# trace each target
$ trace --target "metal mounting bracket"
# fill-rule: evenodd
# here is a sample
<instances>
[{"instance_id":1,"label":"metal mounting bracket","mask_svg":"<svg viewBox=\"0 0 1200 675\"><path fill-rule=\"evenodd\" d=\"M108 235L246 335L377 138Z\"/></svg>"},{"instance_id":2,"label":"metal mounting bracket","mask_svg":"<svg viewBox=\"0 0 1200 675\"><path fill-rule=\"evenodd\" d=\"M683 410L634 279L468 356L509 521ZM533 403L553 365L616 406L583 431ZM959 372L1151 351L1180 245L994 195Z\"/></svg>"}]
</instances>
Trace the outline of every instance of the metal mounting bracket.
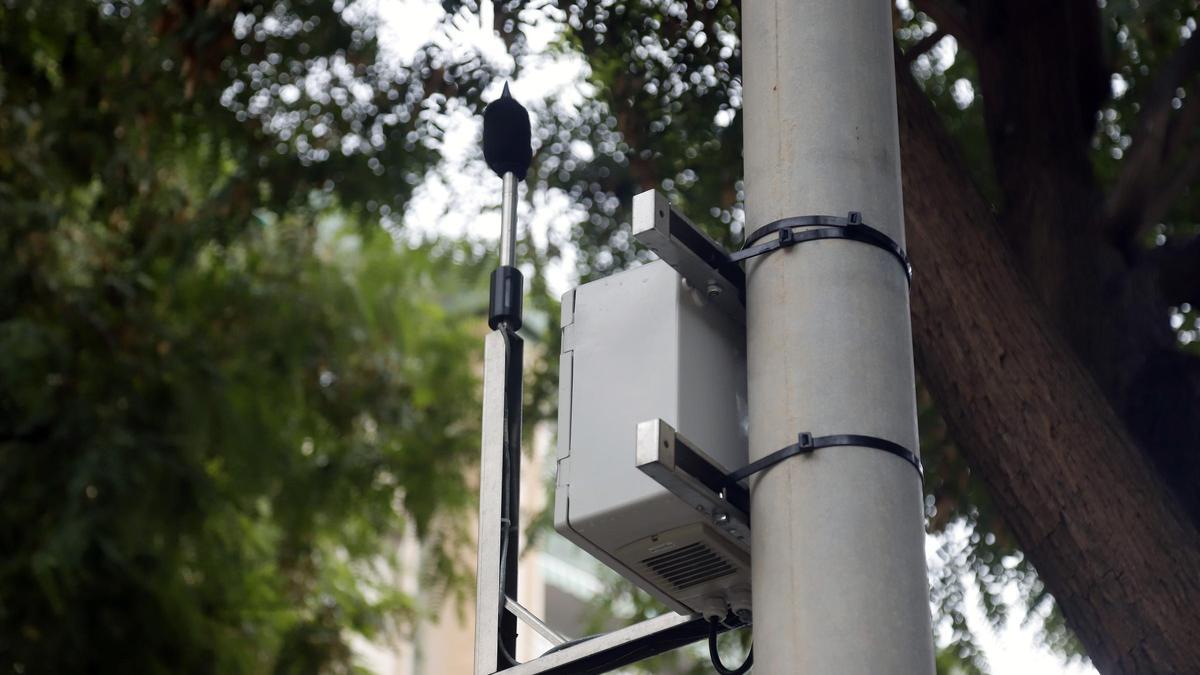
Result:
<instances>
[{"instance_id":1,"label":"metal mounting bracket","mask_svg":"<svg viewBox=\"0 0 1200 675\"><path fill-rule=\"evenodd\" d=\"M637 468L699 512L709 515L715 527L748 552L750 547L749 491L737 484L728 485L726 479L727 471L675 431L673 427L659 418L640 423L637 427Z\"/></svg>"},{"instance_id":2,"label":"metal mounting bracket","mask_svg":"<svg viewBox=\"0 0 1200 675\"><path fill-rule=\"evenodd\" d=\"M745 320L744 297L745 273L731 258L731 254L707 235L671 205L665 196L652 189L635 196L633 204L632 235L638 242L648 247L678 272L694 288L704 294L730 317L743 324Z\"/></svg>"},{"instance_id":3,"label":"metal mounting bracket","mask_svg":"<svg viewBox=\"0 0 1200 675\"><path fill-rule=\"evenodd\" d=\"M686 616L670 612L624 628L600 635L575 641L555 648L538 658L502 671L506 675L552 674L557 675L587 675L606 672L705 639L710 629L710 623L700 615ZM731 615L725 624L720 627L721 632L741 626L740 622Z\"/></svg>"}]
</instances>

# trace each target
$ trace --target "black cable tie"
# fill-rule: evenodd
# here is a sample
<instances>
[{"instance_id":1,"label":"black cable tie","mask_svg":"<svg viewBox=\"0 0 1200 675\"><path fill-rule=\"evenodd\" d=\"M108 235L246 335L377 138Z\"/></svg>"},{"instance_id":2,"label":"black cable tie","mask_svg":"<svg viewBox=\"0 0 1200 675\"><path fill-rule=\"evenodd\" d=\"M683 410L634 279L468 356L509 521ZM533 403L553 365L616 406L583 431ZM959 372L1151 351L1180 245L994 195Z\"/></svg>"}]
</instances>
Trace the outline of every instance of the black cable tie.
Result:
<instances>
[{"instance_id":1,"label":"black cable tie","mask_svg":"<svg viewBox=\"0 0 1200 675\"><path fill-rule=\"evenodd\" d=\"M779 240L780 247L786 247L795 243L795 239L793 231L790 229L784 229L779 231Z\"/></svg>"},{"instance_id":2,"label":"black cable tie","mask_svg":"<svg viewBox=\"0 0 1200 675\"><path fill-rule=\"evenodd\" d=\"M801 432L796 443L789 445L725 476L725 485L732 486L754 474L764 471L791 457L810 454L822 448L844 446L866 447L889 453L906 461L916 469L919 477L923 482L923 466L917 455L901 445L879 437L853 434L834 435L815 437L807 432Z\"/></svg>"},{"instance_id":3,"label":"black cable tie","mask_svg":"<svg viewBox=\"0 0 1200 675\"><path fill-rule=\"evenodd\" d=\"M729 262L736 263L804 242L825 239L842 239L860 242L879 248L893 256L899 262L908 282L912 280L912 265L906 253L897 242L881 231L864 223L860 212L852 211L845 218L830 216L814 215L790 217L774 221L757 229L748 236L742 250L729 255ZM773 233L778 233L778 238L763 244L755 243ZM796 230L804 227L815 227L818 229Z\"/></svg>"}]
</instances>

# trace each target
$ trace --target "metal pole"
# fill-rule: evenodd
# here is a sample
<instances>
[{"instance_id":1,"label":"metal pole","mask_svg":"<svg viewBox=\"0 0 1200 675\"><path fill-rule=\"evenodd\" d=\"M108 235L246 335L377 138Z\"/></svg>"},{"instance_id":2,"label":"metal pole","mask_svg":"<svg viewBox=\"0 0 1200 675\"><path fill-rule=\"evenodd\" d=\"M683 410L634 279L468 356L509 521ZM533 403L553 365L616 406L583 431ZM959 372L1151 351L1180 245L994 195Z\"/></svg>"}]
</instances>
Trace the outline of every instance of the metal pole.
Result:
<instances>
[{"instance_id":1,"label":"metal pole","mask_svg":"<svg viewBox=\"0 0 1200 675\"><path fill-rule=\"evenodd\" d=\"M894 456L869 448L842 447L788 460L752 480L753 605L756 670L766 673L934 673L934 661L924 554L922 489L914 467ZM757 0L743 4L747 226L753 228L790 215L863 213L863 220L904 244L890 4L882 0ZM797 433L874 435L916 451L918 447L907 283L902 270L885 251L853 241L827 240L803 244L752 260L748 268L747 323L751 461L796 441Z\"/></svg>"},{"instance_id":2,"label":"metal pole","mask_svg":"<svg viewBox=\"0 0 1200 675\"><path fill-rule=\"evenodd\" d=\"M523 278L516 266L516 203L518 182L525 177L531 161L531 128L527 110L512 98L507 83L500 97L485 107L483 118L483 152L486 163L503 180L500 249L500 264L492 274L489 296L488 324L493 330L485 339L483 416L481 454L479 539L474 672L479 675L505 670L516 664L517 617L512 608L517 606L519 531L523 341L517 334L522 324Z\"/></svg>"},{"instance_id":3,"label":"metal pole","mask_svg":"<svg viewBox=\"0 0 1200 675\"><path fill-rule=\"evenodd\" d=\"M513 665L516 652L517 617L507 606L507 600L517 596L519 529L519 498L521 411L520 405L523 356L523 340L504 325L485 337L483 414L480 477L480 490L475 651L475 674L482 675L506 669Z\"/></svg>"},{"instance_id":4,"label":"metal pole","mask_svg":"<svg viewBox=\"0 0 1200 675\"><path fill-rule=\"evenodd\" d=\"M505 664L499 649L500 611L504 598L500 574L501 560L507 557L503 550L505 499L504 490L505 474L504 459L508 433L505 417L506 399L506 374L509 369L507 348L502 329L490 332L485 339L483 378L484 383L481 455L477 578L478 582L475 618L475 675L486 675L501 669Z\"/></svg>"},{"instance_id":5,"label":"metal pole","mask_svg":"<svg viewBox=\"0 0 1200 675\"><path fill-rule=\"evenodd\" d=\"M513 172L504 172L501 215L502 221L500 244L500 262L501 266L516 267L517 213L517 189L518 181Z\"/></svg>"},{"instance_id":6,"label":"metal pole","mask_svg":"<svg viewBox=\"0 0 1200 675\"><path fill-rule=\"evenodd\" d=\"M517 632L517 616L512 610L518 590L521 436L523 341L515 332L520 326L520 281L518 273L516 307L507 307L485 339L483 412L481 454L475 653L475 674L479 675L505 670L515 664ZM518 180L512 171L503 173L500 255L500 268L514 268L516 261L516 201ZM493 304L498 300L495 294L497 280L493 277Z\"/></svg>"}]
</instances>

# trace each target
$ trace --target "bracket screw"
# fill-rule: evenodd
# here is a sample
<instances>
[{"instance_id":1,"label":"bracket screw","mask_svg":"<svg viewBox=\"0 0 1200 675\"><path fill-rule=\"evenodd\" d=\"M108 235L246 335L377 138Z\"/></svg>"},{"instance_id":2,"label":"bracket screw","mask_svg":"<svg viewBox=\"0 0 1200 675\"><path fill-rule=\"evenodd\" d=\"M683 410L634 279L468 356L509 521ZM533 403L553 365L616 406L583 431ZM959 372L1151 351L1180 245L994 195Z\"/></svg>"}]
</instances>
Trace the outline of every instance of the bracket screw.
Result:
<instances>
[{"instance_id":1,"label":"bracket screw","mask_svg":"<svg viewBox=\"0 0 1200 675\"><path fill-rule=\"evenodd\" d=\"M707 286L706 290L708 297L713 298L717 298L722 294L722 290L721 286L714 281L710 281Z\"/></svg>"}]
</instances>

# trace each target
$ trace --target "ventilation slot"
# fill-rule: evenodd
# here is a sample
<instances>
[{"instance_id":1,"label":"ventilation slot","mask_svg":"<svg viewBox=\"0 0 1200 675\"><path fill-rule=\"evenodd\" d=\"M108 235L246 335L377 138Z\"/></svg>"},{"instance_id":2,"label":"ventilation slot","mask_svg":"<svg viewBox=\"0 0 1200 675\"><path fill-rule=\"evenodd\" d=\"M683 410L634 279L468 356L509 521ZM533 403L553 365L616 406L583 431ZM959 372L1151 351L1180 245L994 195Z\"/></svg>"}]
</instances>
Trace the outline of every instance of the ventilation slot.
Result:
<instances>
[{"instance_id":1,"label":"ventilation slot","mask_svg":"<svg viewBox=\"0 0 1200 675\"><path fill-rule=\"evenodd\" d=\"M669 583L678 591L730 574L736 571L734 566L724 558L702 543L694 543L682 548L646 558L642 562L660 577Z\"/></svg>"}]
</instances>

